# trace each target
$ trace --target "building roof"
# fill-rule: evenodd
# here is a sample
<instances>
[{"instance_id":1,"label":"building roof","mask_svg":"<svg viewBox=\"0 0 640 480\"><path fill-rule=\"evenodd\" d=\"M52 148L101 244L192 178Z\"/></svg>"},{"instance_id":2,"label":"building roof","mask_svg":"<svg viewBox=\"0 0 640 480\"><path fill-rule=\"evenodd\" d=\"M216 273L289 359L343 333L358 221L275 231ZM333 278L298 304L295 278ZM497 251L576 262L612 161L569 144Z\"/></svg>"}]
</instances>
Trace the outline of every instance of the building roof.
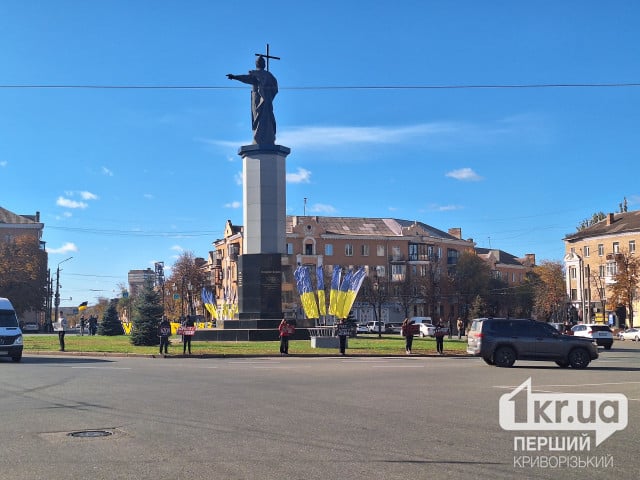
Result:
<instances>
[{"instance_id":1,"label":"building roof","mask_svg":"<svg viewBox=\"0 0 640 480\"><path fill-rule=\"evenodd\" d=\"M39 224L39 214L33 215L19 215L0 207L0 224Z\"/></svg>"},{"instance_id":2,"label":"building roof","mask_svg":"<svg viewBox=\"0 0 640 480\"><path fill-rule=\"evenodd\" d=\"M640 210L635 211L618 213L610 213L602 220L573 234L568 235L563 239L566 241L578 241L586 238L611 235L617 235L625 233L640 232Z\"/></svg>"},{"instance_id":3,"label":"building roof","mask_svg":"<svg viewBox=\"0 0 640 480\"><path fill-rule=\"evenodd\" d=\"M310 216L309 217L287 215L286 224L286 233L292 233L294 228L294 224L298 224L303 223L305 218L309 218L329 235L361 236L378 236L395 237L412 236L413 234L408 234L404 231L415 226L417 233L432 237L449 240L458 240L460 239L443 231L423 223L410 220L387 218L347 217Z\"/></svg>"},{"instance_id":4,"label":"building roof","mask_svg":"<svg viewBox=\"0 0 640 480\"><path fill-rule=\"evenodd\" d=\"M509 265L523 267L523 261L517 257L511 254L501 250L497 249L492 249L482 248L476 247L475 250L477 255L482 258L487 259L491 256L499 263L505 265Z\"/></svg>"}]
</instances>

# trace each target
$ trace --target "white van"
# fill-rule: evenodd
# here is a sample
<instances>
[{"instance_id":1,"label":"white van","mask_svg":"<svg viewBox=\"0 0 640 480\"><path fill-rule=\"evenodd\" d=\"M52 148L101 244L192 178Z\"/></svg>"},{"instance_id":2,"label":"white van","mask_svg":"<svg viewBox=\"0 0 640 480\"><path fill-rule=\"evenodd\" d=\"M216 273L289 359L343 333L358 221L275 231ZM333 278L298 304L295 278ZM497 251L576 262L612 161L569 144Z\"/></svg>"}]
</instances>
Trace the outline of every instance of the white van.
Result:
<instances>
[{"instance_id":1,"label":"white van","mask_svg":"<svg viewBox=\"0 0 640 480\"><path fill-rule=\"evenodd\" d=\"M408 319L414 323L419 325L419 336L424 337L428 336L433 337L435 336L435 327L432 323L431 317L412 317Z\"/></svg>"},{"instance_id":2,"label":"white van","mask_svg":"<svg viewBox=\"0 0 640 480\"><path fill-rule=\"evenodd\" d=\"M22 357L23 347L23 341L22 332L19 325L16 313L10 301L6 298L0 298L0 355L7 355L11 357L14 362L20 362Z\"/></svg>"}]
</instances>

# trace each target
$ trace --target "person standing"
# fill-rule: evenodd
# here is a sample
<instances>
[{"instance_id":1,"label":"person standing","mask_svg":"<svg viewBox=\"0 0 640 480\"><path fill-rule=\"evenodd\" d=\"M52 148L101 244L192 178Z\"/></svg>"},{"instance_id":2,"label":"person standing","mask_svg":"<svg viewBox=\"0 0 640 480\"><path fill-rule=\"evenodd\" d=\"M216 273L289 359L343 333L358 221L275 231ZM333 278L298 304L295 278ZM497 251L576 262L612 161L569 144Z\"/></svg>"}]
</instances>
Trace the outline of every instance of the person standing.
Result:
<instances>
[{"instance_id":1,"label":"person standing","mask_svg":"<svg viewBox=\"0 0 640 480\"><path fill-rule=\"evenodd\" d=\"M60 347L60 351L65 352L65 334L67 327L67 321L62 312L60 312L59 319L54 329L58 332L59 343Z\"/></svg>"},{"instance_id":2,"label":"person standing","mask_svg":"<svg viewBox=\"0 0 640 480\"><path fill-rule=\"evenodd\" d=\"M464 323L460 317L458 317L457 322L458 339L460 340L463 334L464 330Z\"/></svg>"},{"instance_id":3,"label":"person standing","mask_svg":"<svg viewBox=\"0 0 640 480\"><path fill-rule=\"evenodd\" d=\"M413 326L415 322L406 318L405 318L402 324L402 333L405 337L405 346L406 354L409 355L412 353L412 344L414 336Z\"/></svg>"},{"instance_id":4,"label":"person standing","mask_svg":"<svg viewBox=\"0 0 640 480\"><path fill-rule=\"evenodd\" d=\"M188 315L182 325L184 329L182 338L183 340L183 355L185 355L188 349L188 354L191 355L191 345L192 337L194 333L194 328L195 324L191 315Z\"/></svg>"},{"instance_id":5,"label":"person standing","mask_svg":"<svg viewBox=\"0 0 640 480\"><path fill-rule=\"evenodd\" d=\"M169 337L171 333L171 327L170 323L164 315L163 318L159 326L158 330L158 334L160 341L159 353L163 355L163 349L166 356L168 353Z\"/></svg>"},{"instance_id":6,"label":"person standing","mask_svg":"<svg viewBox=\"0 0 640 480\"><path fill-rule=\"evenodd\" d=\"M286 319L283 318L278 328L279 332L280 342L280 354L281 356L289 354L288 350L289 348L289 338L291 331L290 325L287 323Z\"/></svg>"},{"instance_id":7,"label":"person standing","mask_svg":"<svg viewBox=\"0 0 640 480\"><path fill-rule=\"evenodd\" d=\"M346 322L345 319L341 319L339 324L337 326L337 335L339 339L339 351L342 356L346 355L346 350L347 338L349 334L349 326Z\"/></svg>"},{"instance_id":8,"label":"person standing","mask_svg":"<svg viewBox=\"0 0 640 480\"><path fill-rule=\"evenodd\" d=\"M444 337L446 334L447 330L444 326L441 320L436 327L435 332L436 343L437 351L440 355L444 355Z\"/></svg>"}]
</instances>

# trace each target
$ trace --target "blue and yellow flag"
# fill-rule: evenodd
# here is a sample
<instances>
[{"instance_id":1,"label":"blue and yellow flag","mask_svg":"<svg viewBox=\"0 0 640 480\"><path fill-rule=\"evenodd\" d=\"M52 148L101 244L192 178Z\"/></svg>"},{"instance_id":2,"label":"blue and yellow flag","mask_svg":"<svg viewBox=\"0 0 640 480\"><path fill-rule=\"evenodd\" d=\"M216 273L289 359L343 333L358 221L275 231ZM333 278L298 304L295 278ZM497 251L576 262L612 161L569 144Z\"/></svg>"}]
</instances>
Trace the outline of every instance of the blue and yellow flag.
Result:
<instances>
[{"instance_id":1,"label":"blue and yellow flag","mask_svg":"<svg viewBox=\"0 0 640 480\"><path fill-rule=\"evenodd\" d=\"M78 310L81 311L87 309L88 305L88 301L84 301L86 302L83 302L78 306Z\"/></svg>"},{"instance_id":2,"label":"blue and yellow flag","mask_svg":"<svg viewBox=\"0 0 640 480\"><path fill-rule=\"evenodd\" d=\"M353 270L349 269L341 281L337 296L336 315L339 318L347 318L343 314L345 304L347 296L351 283L351 279L353 275Z\"/></svg>"},{"instance_id":3,"label":"blue and yellow flag","mask_svg":"<svg viewBox=\"0 0 640 480\"><path fill-rule=\"evenodd\" d=\"M333 266L332 279L330 289L329 314L332 315L337 316L338 296L340 285L342 269L338 264Z\"/></svg>"},{"instance_id":4,"label":"blue and yellow flag","mask_svg":"<svg viewBox=\"0 0 640 480\"><path fill-rule=\"evenodd\" d=\"M319 318L318 310L314 293L311 282L309 271L307 267L300 266L295 270L294 275L298 292L300 296L302 306L307 317L315 319Z\"/></svg>"},{"instance_id":5,"label":"blue and yellow flag","mask_svg":"<svg viewBox=\"0 0 640 480\"><path fill-rule=\"evenodd\" d=\"M326 303L324 285L324 278L323 265L319 265L316 270L317 276L317 287L316 285L317 292L319 311L320 316L326 315Z\"/></svg>"},{"instance_id":6,"label":"blue and yellow flag","mask_svg":"<svg viewBox=\"0 0 640 480\"><path fill-rule=\"evenodd\" d=\"M204 305L206 309L210 314L212 318L218 320L218 317L213 292L203 288L201 294L202 300Z\"/></svg>"},{"instance_id":7,"label":"blue and yellow flag","mask_svg":"<svg viewBox=\"0 0 640 480\"><path fill-rule=\"evenodd\" d=\"M366 276L365 268L361 267L351 275L345 294L344 299L339 316L341 318L347 318L355 301L358 292Z\"/></svg>"}]
</instances>

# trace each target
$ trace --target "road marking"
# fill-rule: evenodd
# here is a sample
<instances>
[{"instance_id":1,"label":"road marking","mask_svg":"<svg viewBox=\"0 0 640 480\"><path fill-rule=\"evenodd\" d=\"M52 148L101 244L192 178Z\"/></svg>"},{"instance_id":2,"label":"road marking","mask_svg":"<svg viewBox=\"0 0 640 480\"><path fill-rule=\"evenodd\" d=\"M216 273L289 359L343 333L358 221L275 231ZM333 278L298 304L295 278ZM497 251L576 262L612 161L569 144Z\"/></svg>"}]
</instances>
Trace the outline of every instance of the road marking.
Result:
<instances>
[{"instance_id":1,"label":"road marking","mask_svg":"<svg viewBox=\"0 0 640 480\"><path fill-rule=\"evenodd\" d=\"M78 369L102 369L121 370L131 370L131 367L119 367L99 366L72 366L69 368Z\"/></svg>"},{"instance_id":2,"label":"road marking","mask_svg":"<svg viewBox=\"0 0 640 480\"><path fill-rule=\"evenodd\" d=\"M630 381L628 382L610 382L583 384L559 384L537 385L536 389L543 387L551 387L555 388L562 387L579 387L596 386L617 385L640 384L640 381ZM493 388L506 389L513 389L517 387L517 386L498 385Z\"/></svg>"},{"instance_id":3,"label":"road marking","mask_svg":"<svg viewBox=\"0 0 640 480\"><path fill-rule=\"evenodd\" d=\"M400 364L393 365L389 364L387 365L373 365L373 368L422 368L425 366L423 365L411 365L407 364L399 365Z\"/></svg>"}]
</instances>

